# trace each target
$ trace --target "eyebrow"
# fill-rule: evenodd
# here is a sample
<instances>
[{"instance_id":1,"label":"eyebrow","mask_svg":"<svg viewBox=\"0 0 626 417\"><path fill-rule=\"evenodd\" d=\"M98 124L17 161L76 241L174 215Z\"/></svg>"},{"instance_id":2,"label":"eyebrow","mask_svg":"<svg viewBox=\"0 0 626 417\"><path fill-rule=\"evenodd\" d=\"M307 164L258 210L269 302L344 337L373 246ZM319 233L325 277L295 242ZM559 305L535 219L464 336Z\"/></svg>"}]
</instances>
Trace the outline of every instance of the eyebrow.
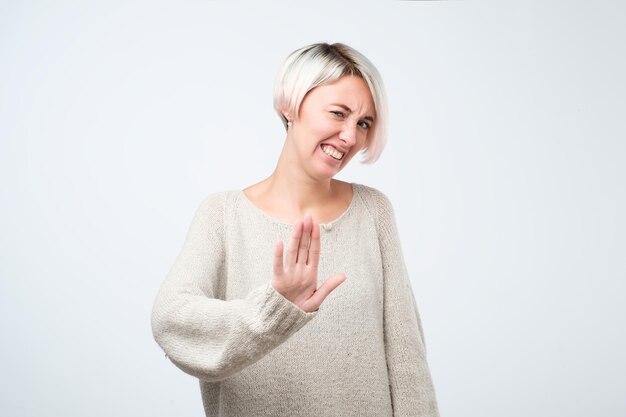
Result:
<instances>
[{"instance_id":1,"label":"eyebrow","mask_svg":"<svg viewBox=\"0 0 626 417\"><path fill-rule=\"evenodd\" d=\"M340 107L347 111L347 112L352 113L352 110L347 106L343 104L341 104L333 103L332 105ZM367 120L368 120L372 122L374 121L374 117L372 116L367 115L362 119Z\"/></svg>"}]
</instances>

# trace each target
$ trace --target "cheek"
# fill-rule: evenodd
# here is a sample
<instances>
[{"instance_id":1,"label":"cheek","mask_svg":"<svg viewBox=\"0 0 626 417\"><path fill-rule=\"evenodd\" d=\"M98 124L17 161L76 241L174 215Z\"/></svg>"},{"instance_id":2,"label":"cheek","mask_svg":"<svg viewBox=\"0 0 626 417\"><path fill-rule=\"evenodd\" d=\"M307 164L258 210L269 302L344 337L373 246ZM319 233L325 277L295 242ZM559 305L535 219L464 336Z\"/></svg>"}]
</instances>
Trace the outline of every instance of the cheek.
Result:
<instances>
[{"instance_id":1,"label":"cheek","mask_svg":"<svg viewBox=\"0 0 626 417\"><path fill-rule=\"evenodd\" d=\"M332 130L331 126L327 121L322 118L310 118L307 124L307 131L309 132L310 136L318 138L326 136Z\"/></svg>"},{"instance_id":2,"label":"cheek","mask_svg":"<svg viewBox=\"0 0 626 417\"><path fill-rule=\"evenodd\" d=\"M366 144L367 143L365 139L361 139L356 143L355 144L348 154L349 158L348 160L351 160L354 156L358 154Z\"/></svg>"},{"instance_id":3,"label":"cheek","mask_svg":"<svg viewBox=\"0 0 626 417\"><path fill-rule=\"evenodd\" d=\"M370 129L364 133L360 136L356 145L357 149L359 149L359 150L365 146L369 143L368 141L373 134L372 130Z\"/></svg>"}]
</instances>

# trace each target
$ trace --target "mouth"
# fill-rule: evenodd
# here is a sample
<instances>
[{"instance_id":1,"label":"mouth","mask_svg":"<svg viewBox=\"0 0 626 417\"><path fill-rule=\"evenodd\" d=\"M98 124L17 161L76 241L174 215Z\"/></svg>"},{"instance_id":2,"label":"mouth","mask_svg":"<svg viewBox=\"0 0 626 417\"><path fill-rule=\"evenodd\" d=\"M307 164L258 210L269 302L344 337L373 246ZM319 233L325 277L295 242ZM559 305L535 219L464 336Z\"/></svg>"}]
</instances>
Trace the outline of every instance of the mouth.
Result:
<instances>
[{"instance_id":1,"label":"mouth","mask_svg":"<svg viewBox=\"0 0 626 417\"><path fill-rule=\"evenodd\" d=\"M342 160L344 153L340 152L333 147L333 146L325 144L322 144L321 147L322 151L333 158L337 160Z\"/></svg>"}]
</instances>

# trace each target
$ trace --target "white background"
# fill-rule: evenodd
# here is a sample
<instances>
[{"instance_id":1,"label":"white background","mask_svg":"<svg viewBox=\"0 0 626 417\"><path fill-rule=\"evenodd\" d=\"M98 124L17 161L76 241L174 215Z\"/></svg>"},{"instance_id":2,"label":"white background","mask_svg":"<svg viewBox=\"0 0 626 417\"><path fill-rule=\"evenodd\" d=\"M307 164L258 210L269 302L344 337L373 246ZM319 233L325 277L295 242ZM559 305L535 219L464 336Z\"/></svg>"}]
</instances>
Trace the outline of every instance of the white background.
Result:
<instances>
[{"instance_id":1,"label":"white background","mask_svg":"<svg viewBox=\"0 0 626 417\"><path fill-rule=\"evenodd\" d=\"M625 137L626 7L614 1L507 2L327 2L305 7L286 3L228 5L224 2L100 1L0 1L0 314L1 332L0 415L5 416L202 416L198 382L168 362L151 336L150 311L156 292L179 251L193 215L203 197L215 191L243 188L271 174L285 135L271 104L274 75L285 55L300 46L319 41L344 42L361 51L377 65L386 82L392 115L389 144L379 163L369 167L354 161L338 178L381 188L394 203L406 258L425 329L430 365L443 417L626 416L626 307Z\"/></svg>"}]
</instances>

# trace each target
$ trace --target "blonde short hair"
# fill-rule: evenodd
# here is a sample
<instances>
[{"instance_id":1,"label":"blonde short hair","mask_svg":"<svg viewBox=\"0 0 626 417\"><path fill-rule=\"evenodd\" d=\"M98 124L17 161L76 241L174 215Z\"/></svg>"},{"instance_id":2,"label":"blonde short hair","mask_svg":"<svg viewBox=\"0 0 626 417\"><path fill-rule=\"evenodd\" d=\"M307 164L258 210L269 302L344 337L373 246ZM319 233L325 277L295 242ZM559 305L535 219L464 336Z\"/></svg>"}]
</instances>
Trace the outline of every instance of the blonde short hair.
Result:
<instances>
[{"instance_id":1,"label":"blonde short hair","mask_svg":"<svg viewBox=\"0 0 626 417\"><path fill-rule=\"evenodd\" d=\"M381 76L373 64L363 55L354 49L344 44L338 43L331 44L323 43L316 43L299 49L291 53L286 59L279 71L276 79L274 91L274 106L287 130L287 120L281 109L287 109L290 114L297 115L301 104L307 93L317 87L332 83L344 76L352 75L361 77L368 85L374 104L376 113L373 130L363 150L363 163L373 163L378 159L385 145L387 136L388 108L386 94Z\"/></svg>"}]
</instances>

